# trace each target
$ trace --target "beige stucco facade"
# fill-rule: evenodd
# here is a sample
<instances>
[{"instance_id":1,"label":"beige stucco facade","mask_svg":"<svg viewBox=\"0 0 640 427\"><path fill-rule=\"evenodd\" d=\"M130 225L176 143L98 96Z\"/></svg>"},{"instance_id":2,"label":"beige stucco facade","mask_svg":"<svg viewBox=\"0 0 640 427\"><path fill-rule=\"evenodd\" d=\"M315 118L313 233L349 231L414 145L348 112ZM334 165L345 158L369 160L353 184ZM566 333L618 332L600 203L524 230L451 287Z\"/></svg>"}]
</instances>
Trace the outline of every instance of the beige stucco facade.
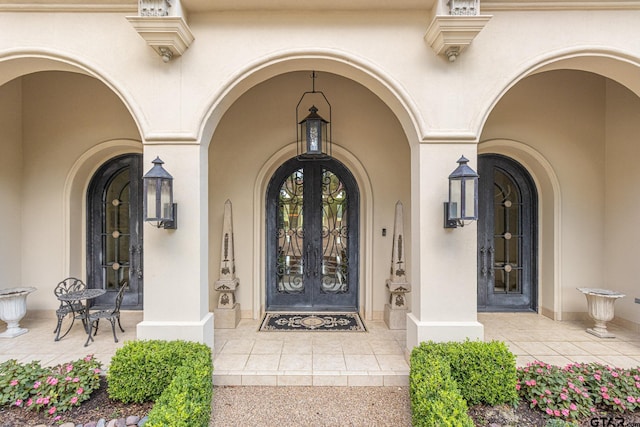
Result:
<instances>
[{"instance_id":1,"label":"beige stucco facade","mask_svg":"<svg viewBox=\"0 0 640 427\"><path fill-rule=\"evenodd\" d=\"M499 154L517 161L531 175L537 192L536 311L559 321L586 315L586 302L576 287L609 288L628 295L616 303L616 322L640 329L635 243L640 237L634 214L640 210L639 173L634 166L640 156L640 1L482 1L481 14L491 18L454 62L436 54L424 37L435 16L447 14L446 1L350 2L328 2L323 11L286 0L269 3L184 0L170 14L183 17L195 39L184 53L165 63L126 19L138 14L138 2L66 1L54 3L0 2L0 223L4 224L0 248L0 287L35 286L39 290L29 297L29 309L49 310L58 306L52 292L56 282L70 275L86 278L87 236L87 191L93 174L108 160L124 153L142 153L145 171L159 155L174 178L174 196L180 211L178 230L163 230L144 224L144 320L138 326L138 338L186 338L213 344L214 315L225 200L233 202L236 273L241 283L236 293L243 317L259 318L265 310L266 190L272 175L282 163L296 155L295 107L302 93L311 87L310 70L318 72L316 86L332 102L333 156L351 170L360 192L358 308L365 319L383 319L396 201L403 203L411 310L407 320L407 348L423 340L483 338L483 327L477 320L478 252L476 223L452 230L443 228L442 203L448 198L447 178L463 154L476 169L479 154Z\"/></svg>"}]
</instances>

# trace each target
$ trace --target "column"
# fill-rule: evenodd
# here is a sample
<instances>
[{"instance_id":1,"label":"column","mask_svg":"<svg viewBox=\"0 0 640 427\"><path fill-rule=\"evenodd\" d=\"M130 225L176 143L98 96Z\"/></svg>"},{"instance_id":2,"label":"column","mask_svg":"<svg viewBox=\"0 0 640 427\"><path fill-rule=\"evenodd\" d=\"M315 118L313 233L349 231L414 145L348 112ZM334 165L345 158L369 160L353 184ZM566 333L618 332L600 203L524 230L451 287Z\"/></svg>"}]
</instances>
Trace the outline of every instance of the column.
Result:
<instances>
[{"instance_id":1,"label":"column","mask_svg":"<svg viewBox=\"0 0 640 427\"><path fill-rule=\"evenodd\" d=\"M448 198L448 176L457 166L456 161L463 155L471 160L469 165L477 170L477 148L475 144L465 143L442 143L419 144L412 148L412 256L411 264L412 298L412 310L407 316L407 351L423 341L461 341L467 339L484 339L483 325L477 321L477 231L475 222L460 228L448 229L443 228L444 217L443 204Z\"/></svg>"},{"instance_id":2,"label":"column","mask_svg":"<svg viewBox=\"0 0 640 427\"><path fill-rule=\"evenodd\" d=\"M173 176L174 190L174 202L178 204L177 230L158 229L149 224L144 223L144 320L137 325L137 339L189 340L204 343L213 348L214 330L213 314L209 312L208 301L208 183L207 148L194 143L157 143L144 145L144 172L151 168L151 161L158 155L164 162L164 168Z\"/></svg>"}]
</instances>

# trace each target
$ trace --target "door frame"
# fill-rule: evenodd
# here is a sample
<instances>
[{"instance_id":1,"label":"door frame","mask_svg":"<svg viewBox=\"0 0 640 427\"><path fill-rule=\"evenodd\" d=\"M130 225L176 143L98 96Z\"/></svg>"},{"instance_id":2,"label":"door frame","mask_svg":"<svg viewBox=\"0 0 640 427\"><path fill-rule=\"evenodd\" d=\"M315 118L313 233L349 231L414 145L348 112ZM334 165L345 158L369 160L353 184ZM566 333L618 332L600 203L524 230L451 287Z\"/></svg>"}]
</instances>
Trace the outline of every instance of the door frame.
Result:
<instances>
[{"instance_id":1,"label":"door frame","mask_svg":"<svg viewBox=\"0 0 640 427\"><path fill-rule=\"evenodd\" d=\"M520 162L506 155L494 153L478 154L478 169L482 180L483 174L480 167L481 159L490 159L507 174L511 176L520 189L530 201L529 208L525 214L528 218L528 224L524 224L528 233L531 244L528 252L524 255L528 257L528 264L530 279L529 304L503 305L490 305L487 287L482 278L482 270L483 257L480 251L481 242L485 238L481 236L482 228L482 217L487 218L489 214L493 214L493 209L489 209L488 204L484 204L479 200L479 214L477 254L478 261L477 302L478 311L508 312L531 311L537 312L539 308L539 274L538 270L539 262L539 237L538 196L537 187L533 178L529 172ZM478 197L483 198L482 191ZM493 176L490 180L493 184Z\"/></svg>"},{"instance_id":2,"label":"door frame","mask_svg":"<svg viewBox=\"0 0 640 427\"><path fill-rule=\"evenodd\" d=\"M285 161L273 172L269 178L264 195L265 231L264 254L263 258L265 265L265 277L263 288L265 295L265 311L293 310L300 311L341 311L358 312L360 308L360 296L361 290L360 271L360 191L358 183L351 171L342 163L334 158L319 160L300 160L295 157ZM273 294L269 288L274 285L273 279L276 275L276 267L273 261L277 255L277 240L273 237L277 229L276 219L277 209L277 193L284 179L296 170L311 162L317 164L321 168L326 168L338 176L345 184L349 194L348 222L349 238L348 254L349 263L348 267L349 287L348 304L340 306L320 305L310 306L298 304L297 298L292 298L293 305L281 305L272 300Z\"/></svg>"},{"instance_id":3,"label":"door frame","mask_svg":"<svg viewBox=\"0 0 640 427\"><path fill-rule=\"evenodd\" d=\"M95 270L93 260L101 250L101 243L100 236L93 232L97 220L100 224L104 218L96 205L95 197L100 197L106 186L115 175L127 167L131 168L130 177L139 177L135 181L130 178L130 182L139 196L137 200L130 200L130 210L137 213L137 219L134 223L137 229L136 238L129 242L130 249L129 260L129 279L127 283L131 285L131 275L137 274L136 283L133 290L126 290L122 304L123 309L138 310L143 308L144 287L142 274L143 270L143 232L142 209L142 153L125 153L106 160L92 175L86 192L86 268L87 286L91 288L96 287L95 276L100 273ZM114 296L108 294L116 294L117 289L106 294L102 299L95 299L95 306L100 307L111 304ZM136 269L137 273L132 270Z\"/></svg>"}]
</instances>

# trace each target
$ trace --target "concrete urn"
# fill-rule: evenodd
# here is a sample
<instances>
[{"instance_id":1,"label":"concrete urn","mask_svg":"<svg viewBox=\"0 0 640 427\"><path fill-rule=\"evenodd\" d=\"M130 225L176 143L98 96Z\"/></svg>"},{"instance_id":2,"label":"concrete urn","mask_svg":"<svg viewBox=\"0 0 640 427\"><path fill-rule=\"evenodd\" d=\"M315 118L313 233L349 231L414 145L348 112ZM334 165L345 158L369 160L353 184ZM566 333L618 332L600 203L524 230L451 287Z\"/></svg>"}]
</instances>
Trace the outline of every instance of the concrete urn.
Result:
<instances>
[{"instance_id":1,"label":"concrete urn","mask_svg":"<svg viewBox=\"0 0 640 427\"><path fill-rule=\"evenodd\" d=\"M7 323L7 330L0 334L0 338L13 338L28 332L28 329L19 327L19 321L25 316L27 309L26 299L28 295L37 289L33 287L18 287L12 288L0 289L0 319Z\"/></svg>"}]
</instances>

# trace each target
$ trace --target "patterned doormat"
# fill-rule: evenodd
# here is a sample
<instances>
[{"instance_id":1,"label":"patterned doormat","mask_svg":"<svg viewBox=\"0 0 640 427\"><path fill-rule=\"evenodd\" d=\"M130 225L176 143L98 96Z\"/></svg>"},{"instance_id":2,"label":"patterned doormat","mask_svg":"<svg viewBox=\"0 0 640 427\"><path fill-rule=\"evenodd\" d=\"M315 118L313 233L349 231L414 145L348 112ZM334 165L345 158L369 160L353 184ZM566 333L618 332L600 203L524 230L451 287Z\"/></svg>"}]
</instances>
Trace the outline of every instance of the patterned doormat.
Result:
<instances>
[{"instance_id":1,"label":"patterned doormat","mask_svg":"<svg viewBox=\"0 0 640 427\"><path fill-rule=\"evenodd\" d=\"M262 331L332 331L343 332L347 331L366 332L365 326L357 313L266 313L259 330Z\"/></svg>"}]
</instances>

